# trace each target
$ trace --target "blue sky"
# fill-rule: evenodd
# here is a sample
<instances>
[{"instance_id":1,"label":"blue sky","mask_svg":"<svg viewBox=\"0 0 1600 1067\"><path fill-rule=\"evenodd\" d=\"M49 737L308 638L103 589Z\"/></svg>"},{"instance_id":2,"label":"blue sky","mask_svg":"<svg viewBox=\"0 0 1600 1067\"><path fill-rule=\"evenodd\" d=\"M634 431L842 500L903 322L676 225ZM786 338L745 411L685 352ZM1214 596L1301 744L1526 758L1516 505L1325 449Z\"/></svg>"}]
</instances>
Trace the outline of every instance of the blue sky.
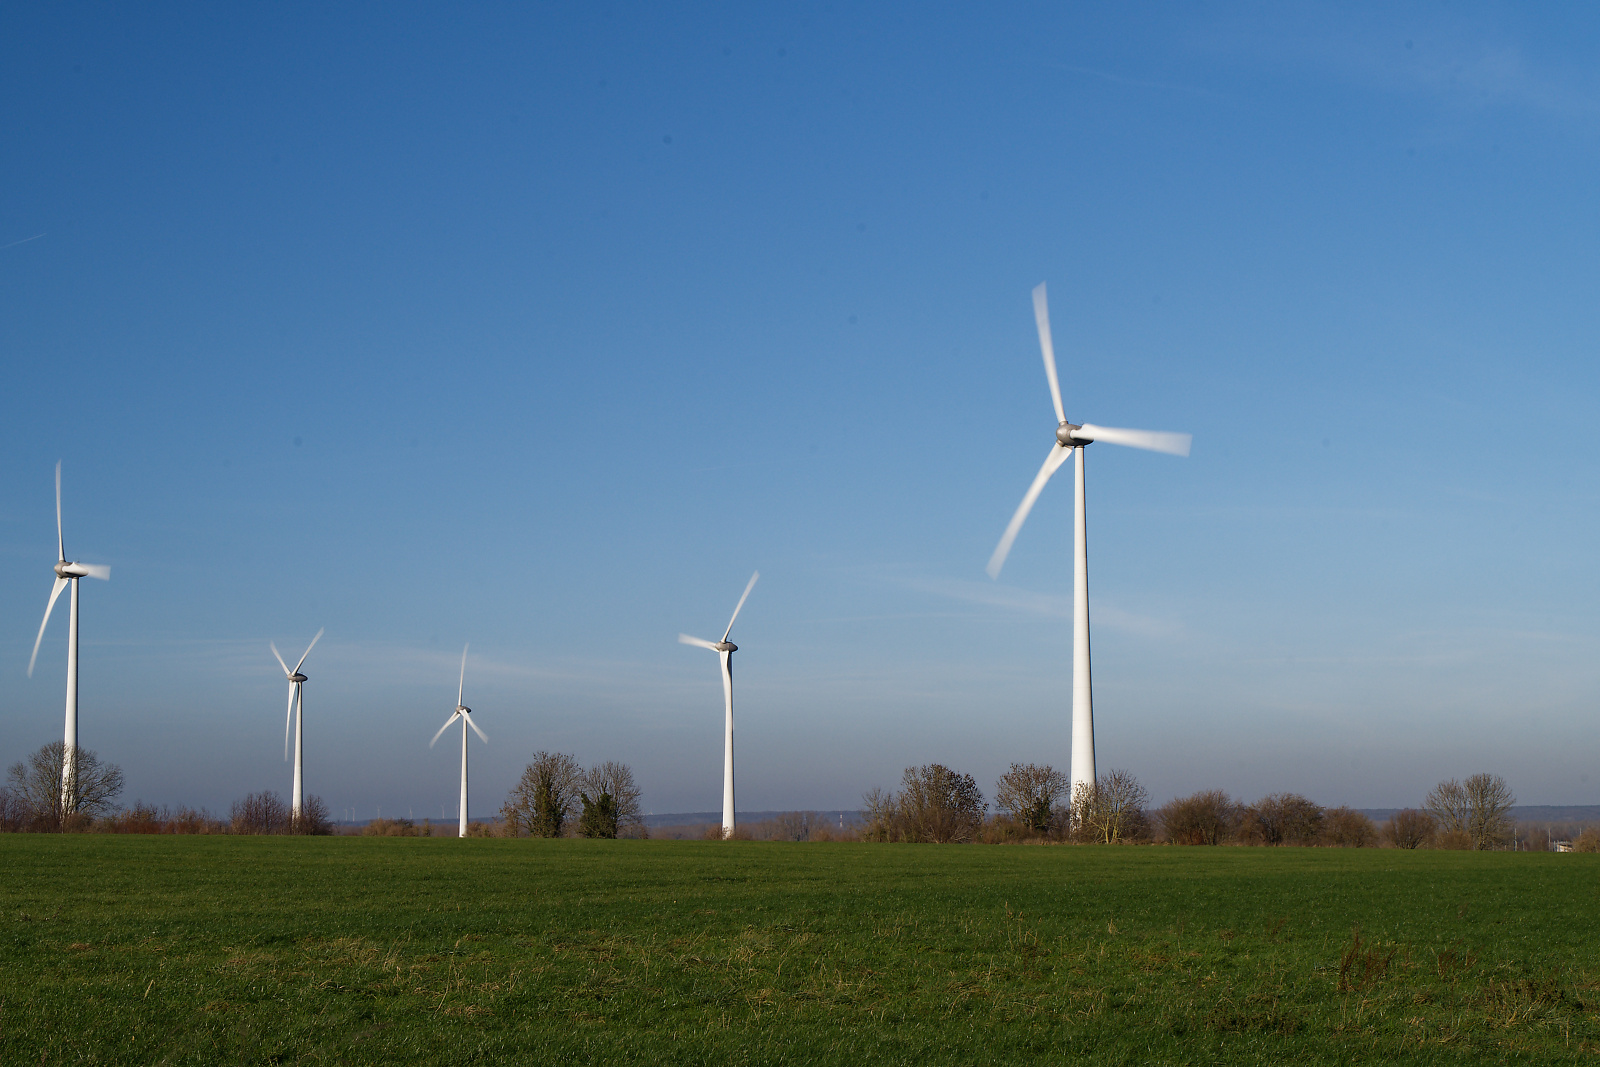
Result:
<instances>
[{"instance_id":1,"label":"blue sky","mask_svg":"<svg viewBox=\"0 0 1600 1067\"><path fill-rule=\"evenodd\" d=\"M1159 799L1209 786L1249 798L1283 788L1358 807L1412 804L1439 777L1495 770L1529 803L1600 803L1594 468L1600 148L1600 19L1587 10L1435 5L951 6L385 6L114 9L39 4L0 15L0 605L0 753L7 763L60 734L66 618L53 620L33 678L25 675L53 564L52 465L63 460L68 556L114 566L111 583L84 582L81 742L125 767L131 798L224 808L245 791L290 785L281 750L282 677L269 653L328 633L307 663L307 786L337 809L454 816L455 757L426 743L450 710L461 643L472 641L466 696L492 743L474 747L473 813L492 811L535 748L631 763L653 811L713 810L720 802L721 712L715 658L674 642L679 630L715 637L752 569L764 573L737 627L739 808L849 807L909 764L940 760L990 783L1012 759L1069 764L1070 490L1064 479L1045 493L996 584L982 568L1053 437L1028 292L1047 280L1069 418L1195 434L1189 460L1100 445L1087 454L1099 763L1136 772Z\"/></svg>"}]
</instances>

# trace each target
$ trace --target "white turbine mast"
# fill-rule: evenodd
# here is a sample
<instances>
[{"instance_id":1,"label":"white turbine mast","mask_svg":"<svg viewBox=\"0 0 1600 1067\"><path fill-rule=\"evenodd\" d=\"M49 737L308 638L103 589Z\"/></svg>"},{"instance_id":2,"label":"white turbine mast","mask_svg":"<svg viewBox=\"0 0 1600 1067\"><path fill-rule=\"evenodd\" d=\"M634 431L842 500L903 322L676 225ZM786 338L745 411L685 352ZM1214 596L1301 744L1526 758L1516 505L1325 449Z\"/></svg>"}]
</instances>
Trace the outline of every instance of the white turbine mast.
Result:
<instances>
[{"instance_id":1,"label":"white turbine mast","mask_svg":"<svg viewBox=\"0 0 1600 1067\"><path fill-rule=\"evenodd\" d=\"M1097 441L1183 456L1190 454L1192 439L1190 434L1126 429L1068 422L1062 402L1049 323L1045 283L1041 283L1032 291L1033 303L1045 370L1058 423L1051 449L1007 527L986 568L991 578L997 578L1017 535L1048 480L1070 458L1075 458L1073 715L1071 741L1071 787L1075 796L1081 784L1093 789L1096 780L1091 681L1084 458L1086 445Z\"/></svg>"},{"instance_id":2,"label":"white turbine mast","mask_svg":"<svg viewBox=\"0 0 1600 1067\"><path fill-rule=\"evenodd\" d=\"M72 814L75 809L75 786L77 751L79 632L79 579L86 576L109 581L110 566L69 562L65 555L62 525L61 484L61 462L57 462L55 473L56 508L58 529L58 561L53 569L56 576L26 673L31 678L41 643L56 601L67 587L71 586L63 764L61 788L62 815Z\"/></svg>"},{"instance_id":3,"label":"white turbine mast","mask_svg":"<svg viewBox=\"0 0 1600 1067\"><path fill-rule=\"evenodd\" d=\"M719 653L725 696L725 745L722 832L724 838L731 837L735 827L734 801L734 728L733 721L732 656L738 647L729 640L733 624L759 577L759 570L752 575L734 611L721 641L713 642L680 633L678 639L680 643L709 649Z\"/></svg>"},{"instance_id":4,"label":"white turbine mast","mask_svg":"<svg viewBox=\"0 0 1600 1067\"><path fill-rule=\"evenodd\" d=\"M458 837L467 837L468 814L468 726L486 743L488 738L472 719L472 710L463 704L465 664L469 645L464 645L458 688L458 702L451 715L430 741L430 749L449 727L459 719L462 724L461 771Z\"/></svg>"},{"instance_id":5,"label":"white turbine mast","mask_svg":"<svg viewBox=\"0 0 1600 1067\"><path fill-rule=\"evenodd\" d=\"M300 670L309 654L325 631L320 628L294 669L290 670L273 643L269 642L269 646L284 672L289 684L288 705L285 740L285 761L288 757L289 732L292 724L294 733L294 766L291 805L291 819L297 824L302 815L304 796L303 769L303 687L308 678Z\"/></svg>"}]
</instances>

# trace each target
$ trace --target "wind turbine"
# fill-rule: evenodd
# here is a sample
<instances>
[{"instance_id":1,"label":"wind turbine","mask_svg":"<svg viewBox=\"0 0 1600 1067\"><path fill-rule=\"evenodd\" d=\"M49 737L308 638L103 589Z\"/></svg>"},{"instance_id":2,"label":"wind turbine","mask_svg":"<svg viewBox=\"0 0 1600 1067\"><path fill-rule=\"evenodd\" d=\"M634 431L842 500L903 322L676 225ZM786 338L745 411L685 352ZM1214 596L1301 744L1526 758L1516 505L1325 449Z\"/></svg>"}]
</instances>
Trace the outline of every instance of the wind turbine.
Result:
<instances>
[{"instance_id":1,"label":"wind turbine","mask_svg":"<svg viewBox=\"0 0 1600 1067\"><path fill-rule=\"evenodd\" d=\"M320 628L294 669L290 670L273 643L269 642L269 646L283 669L290 686L289 691L285 741L285 760L288 756L289 729L292 722L294 729L294 767L291 809L291 820L297 823L301 817L304 797L303 782L303 686L308 677L299 672L309 654L325 631Z\"/></svg>"},{"instance_id":2,"label":"wind turbine","mask_svg":"<svg viewBox=\"0 0 1600 1067\"><path fill-rule=\"evenodd\" d=\"M41 642L55 603L67 586L71 586L62 786L62 814L71 814L74 809L74 790L76 766L77 733L79 623L79 579L86 576L109 581L110 566L69 562L65 557L62 527L61 490L61 462L57 462L55 474L56 504L58 528L58 562L53 568L56 576L32 654L27 674L31 678Z\"/></svg>"},{"instance_id":3,"label":"wind turbine","mask_svg":"<svg viewBox=\"0 0 1600 1067\"><path fill-rule=\"evenodd\" d=\"M701 647L719 652L725 695L725 748L722 831L724 839L730 837L734 830L734 787L733 706L731 657L738 647L728 640L734 622L759 577L759 570L752 575L735 609L721 642L711 642L680 633L678 639L680 643Z\"/></svg>"},{"instance_id":4,"label":"wind turbine","mask_svg":"<svg viewBox=\"0 0 1600 1067\"><path fill-rule=\"evenodd\" d=\"M468 726L486 743L488 739L471 718L471 710L462 703L464 688L464 674L468 645L464 645L460 677L458 684L458 703L451 716L430 741L430 749L449 727L459 718L462 722L461 787L458 837L467 837L468 781L467 730Z\"/></svg>"},{"instance_id":5,"label":"wind turbine","mask_svg":"<svg viewBox=\"0 0 1600 1067\"><path fill-rule=\"evenodd\" d=\"M991 578L997 577L1021 527L1048 480L1071 457L1075 462L1073 715L1070 783L1075 797L1080 784L1092 788L1096 781L1093 728L1086 534L1084 454L1087 444L1098 441L1183 456L1190 454L1191 434L1114 428L1088 424L1071 424L1066 417L1060 392L1048 316L1045 283L1040 283L1032 292L1034 310L1047 378L1058 423L1050 452L1007 527L986 568Z\"/></svg>"}]
</instances>

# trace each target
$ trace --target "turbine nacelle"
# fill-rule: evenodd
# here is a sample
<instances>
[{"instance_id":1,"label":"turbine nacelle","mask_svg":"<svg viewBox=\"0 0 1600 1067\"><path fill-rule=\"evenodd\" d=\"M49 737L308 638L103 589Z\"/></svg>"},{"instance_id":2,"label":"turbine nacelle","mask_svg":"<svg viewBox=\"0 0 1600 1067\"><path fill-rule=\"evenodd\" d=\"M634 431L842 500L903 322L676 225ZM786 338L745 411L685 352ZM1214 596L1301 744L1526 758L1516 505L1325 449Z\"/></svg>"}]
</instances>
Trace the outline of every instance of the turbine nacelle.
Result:
<instances>
[{"instance_id":1,"label":"turbine nacelle","mask_svg":"<svg viewBox=\"0 0 1600 1067\"><path fill-rule=\"evenodd\" d=\"M287 680L294 684L302 683L309 679L302 673L296 672L289 675L288 676Z\"/></svg>"},{"instance_id":2,"label":"turbine nacelle","mask_svg":"<svg viewBox=\"0 0 1600 1067\"><path fill-rule=\"evenodd\" d=\"M456 714L471 714L472 709L468 708L463 705L458 705L455 709Z\"/></svg>"},{"instance_id":3,"label":"turbine nacelle","mask_svg":"<svg viewBox=\"0 0 1600 1067\"><path fill-rule=\"evenodd\" d=\"M738 646L729 641L722 641L714 644L713 647L716 651L730 653L737 651Z\"/></svg>"},{"instance_id":4,"label":"turbine nacelle","mask_svg":"<svg viewBox=\"0 0 1600 1067\"><path fill-rule=\"evenodd\" d=\"M65 579L92 577L104 580L110 577L110 566L86 564L62 560L52 567L58 578Z\"/></svg>"},{"instance_id":5,"label":"turbine nacelle","mask_svg":"<svg viewBox=\"0 0 1600 1067\"><path fill-rule=\"evenodd\" d=\"M1073 424L1064 420L1059 425L1055 434L1057 442L1063 447L1070 448L1093 442L1091 438L1082 438L1075 436L1078 432L1082 430L1082 426Z\"/></svg>"}]
</instances>

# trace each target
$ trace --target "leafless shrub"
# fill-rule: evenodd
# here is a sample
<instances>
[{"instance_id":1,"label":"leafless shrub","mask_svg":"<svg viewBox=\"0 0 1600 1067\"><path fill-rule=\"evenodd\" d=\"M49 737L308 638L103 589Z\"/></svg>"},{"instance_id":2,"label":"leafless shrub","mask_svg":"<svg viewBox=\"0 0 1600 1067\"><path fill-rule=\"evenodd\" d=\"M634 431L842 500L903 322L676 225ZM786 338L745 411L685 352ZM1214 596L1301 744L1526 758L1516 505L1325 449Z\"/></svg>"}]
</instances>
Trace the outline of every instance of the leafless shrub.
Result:
<instances>
[{"instance_id":1,"label":"leafless shrub","mask_svg":"<svg viewBox=\"0 0 1600 1067\"><path fill-rule=\"evenodd\" d=\"M502 807L503 832L508 836L560 837L567 831L570 817L578 801L584 771L574 757L567 754L540 751L535 754Z\"/></svg>"},{"instance_id":2,"label":"leafless shrub","mask_svg":"<svg viewBox=\"0 0 1600 1067\"><path fill-rule=\"evenodd\" d=\"M31 818L31 811L21 796L10 788L0 788L0 832L15 833L27 829Z\"/></svg>"},{"instance_id":3,"label":"leafless shrub","mask_svg":"<svg viewBox=\"0 0 1600 1067\"><path fill-rule=\"evenodd\" d=\"M982 824L986 803L972 776L955 772L940 763L905 769L900 793L894 794L875 789L863 796L866 826L862 836L868 840L943 843L971 841Z\"/></svg>"},{"instance_id":4,"label":"leafless shrub","mask_svg":"<svg viewBox=\"0 0 1600 1067\"><path fill-rule=\"evenodd\" d=\"M502 836L509 836L504 833L504 828L492 822L470 821L467 827L467 838L482 838Z\"/></svg>"},{"instance_id":5,"label":"leafless shrub","mask_svg":"<svg viewBox=\"0 0 1600 1067\"><path fill-rule=\"evenodd\" d=\"M1176 798L1156 810L1156 818L1163 840L1173 844L1196 845L1220 845L1232 839L1238 831L1241 818L1241 807L1222 790L1205 790L1184 798Z\"/></svg>"},{"instance_id":6,"label":"leafless shrub","mask_svg":"<svg viewBox=\"0 0 1600 1067\"><path fill-rule=\"evenodd\" d=\"M289 808L275 791L254 792L232 803L230 810L231 833L243 835L263 835L288 833L290 823Z\"/></svg>"},{"instance_id":7,"label":"leafless shrub","mask_svg":"<svg viewBox=\"0 0 1600 1067\"><path fill-rule=\"evenodd\" d=\"M1057 809L1068 794L1069 778L1049 765L1011 763L1009 769L997 780L996 805L1014 823L1024 831L1041 835L1050 833L1055 827Z\"/></svg>"},{"instance_id":8,"label":"leafless shrub","mask_svg":"<svg viewBox=\"0 0 1600 1067\"><path fill-rule=\"evenodd\" d=\"M312 836L324 836L333 834L334 827L328 807L319 795L306 796L298 817L291 816L288 832L296 834Z\"/></svg>"},{"instance_id":9,"label":"leafless shrub","mask_svg":"<svg viewBox=\"0 0 1600 1067\"><path fill-rule=\"evenodd\" d=\"M1241 835L1246 840L1252 843L1271 846L1316 844L1326 817L1321 806L1296 793L1271 794L1244 808Z\"/></svg>"},{"instance_id":10,"label":"leafless shrub","mask_svg":"<svg viewBox=\"0 0 1600 1067\"><path fill-rule=\"evenodd\" d=\"M843 839L842 827L835 825L829 815L815 811L795 811L781 813L765 820L743 824L741 828L748 832L752 840L800 842Z\"/></svg>"},{"instance_id":11,"label":"leafless shrub","mask_svg":"<svg viewBox=\"0 0 1600 1067\"><path fill-rule=\"evenodd\" d=\"M1393 814L1385 823L1382 831L1384 840L1394 848L1415 849L1432 845L1438 831L1437 823L1431 815L1411 808Z\"/></svg>"},{"instance_id":12,"label":"leafless shrub","mask_svg":"<svg viewBox=\"0 0 1600 1067\"><path fill-rule=\"evenodd\" d=\"M1079 839L1109 844L1149 837L1145 809L1149 794L1129 771L1114 769L1098 779L1093 785L1081 783L1073 798L1071 820L1074 833Z\"/></svg>"},{"instance_id":13,"label":"leafless shrub","mask_svg":"<svg viewBox=\"0 0 1600 1067\"><path fill-rule=\"evenodd\" d=\"M110 814L124 786L123 771L114 764L101 761L93 751L79 747L70 752L64 742L56 741L43 746L27 758L12 765L8 773L9 790L14 802L21 802L32 828L44 830L86 830L93 818ZM63 799L63 770L70 753L74 768L71 795Z\"/></svg>"},{"instance_id":14,"label":"leafless shrub","mask_svg":"<svg viewBox=\"0 0 1600 1067\"><path fill-rule=\"evenodd\" d=\"M1323 834L1326 843L1336 847L1375 847L1378 843L1378 830L1372 819L1363 813L1344 806L1326 810Z\"/></svg>"},{"instance_id":15,"label":"leafless shrub","mask_svg":"<svg viewBox=\"0 0 1600 1067\"><path fill-rule=\"evenodd\" d=\"M103 820L100 827L103 832L126 834L160 834L165 830L161 812L153 806L137 800L133 805Z\"/></svg>"},{"instance_id":16,"label":"leafless shrub","mask_svg":"<svg viewBox=\"0 0 1600 1067\"><path fill-rule=\"evenodd\" d=\"M1572 841L1572 851L1577 852L1591 853L1600 852L1600 830L1590 827L1580 832Z\"/></svg>"},{"instance_id":17,"label":"leafless shrub","mask_svg":"<svg viewBox=\"0 0 1600 1067\"><path fill-rule=\"evenodd\" d=\"M227 827L204 810L181 807L175 811L165 806L158 808L137 800L131 807L96 822L94 829L98 832L142 834L216 834L226 832Z\"/></svg>"},{"instance_id":18,"label":"leafless shrub","mask_svg":"<svg viewBox=\"0 0 1600 1067\"><path fill-rule=\"evenodd\" d=\"M1457 828L1442 831L1436 834L1432 847L1443 850L1471 850L1473 846L1472 838L1466 829Z\"/></svg>"},{"instance_id":19,"label":"leafless shrub","mask_svg":"<svg viewBox=\"0 0 1600 1067\"><path fill-rule=\"evenodd\" d=\"M410 819L388 819L379 817L370 821L361 829L361 836L398 837L407 837L422 836L421 829Z\"/></svg>"}]
</instances>

